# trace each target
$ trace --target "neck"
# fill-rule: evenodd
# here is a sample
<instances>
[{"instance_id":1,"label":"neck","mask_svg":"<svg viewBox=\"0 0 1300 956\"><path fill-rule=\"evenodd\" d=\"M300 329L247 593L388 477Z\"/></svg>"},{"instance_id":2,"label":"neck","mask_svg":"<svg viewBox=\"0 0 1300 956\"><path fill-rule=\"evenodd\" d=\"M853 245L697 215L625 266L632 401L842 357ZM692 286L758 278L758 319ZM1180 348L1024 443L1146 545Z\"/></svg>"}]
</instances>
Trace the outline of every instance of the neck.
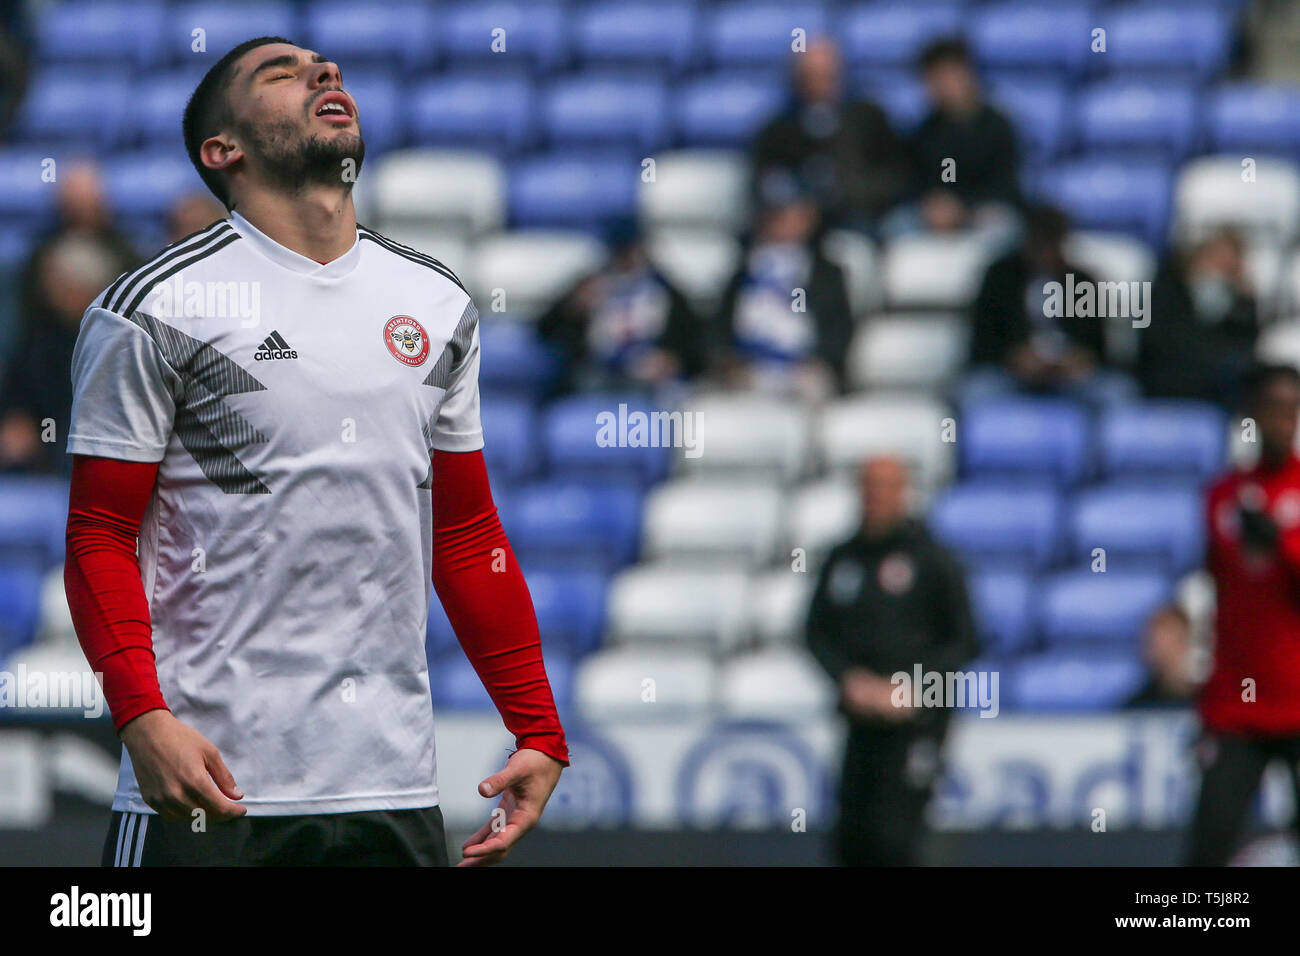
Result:
<instances>
[{"instance_id":1,"label":"neck","mask_svg":"<svg viewBox=\"0 0 1300 956\"><path fill-rule=\"evenodd\" d=\"M265 190L248 197L239 197L233 209L260 231L281 245L308 258L326 263L346 253L356 242L356 216L350 188L343 190L333 187L314 187L292 195Z\"/></svg>"}]
</instances>

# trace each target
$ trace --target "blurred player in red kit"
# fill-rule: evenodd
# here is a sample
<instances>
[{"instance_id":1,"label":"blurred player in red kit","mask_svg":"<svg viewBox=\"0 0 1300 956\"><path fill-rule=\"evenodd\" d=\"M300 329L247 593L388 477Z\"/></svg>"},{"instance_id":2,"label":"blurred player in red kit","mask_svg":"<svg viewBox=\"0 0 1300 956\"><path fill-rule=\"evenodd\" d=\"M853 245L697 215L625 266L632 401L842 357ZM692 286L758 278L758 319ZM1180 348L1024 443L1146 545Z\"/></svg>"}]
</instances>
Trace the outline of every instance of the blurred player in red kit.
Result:
<instances>
[{"instance_id":1,"label":"blurred player in red kit","mask_svg":"<svg viewBox=\"0 0 1300 956\"><path fill-rule=\"evenodd\" d=\"M1288 366L1263 366L1249 373L1244 391L1246 413L1255 423L1260 458L1253 466L1220 478L1208 495L1208 568L1217 588L1214 664L1199 701L1204 734L1197 748L1202 777L1187 859L1188 865L1226 865L1246 829L1248 815L1266 766L1279 759L1294 769L1300 758L1300 460L1294 449L1300 414L1300 373Z\"/></svg>"}]
</instances>

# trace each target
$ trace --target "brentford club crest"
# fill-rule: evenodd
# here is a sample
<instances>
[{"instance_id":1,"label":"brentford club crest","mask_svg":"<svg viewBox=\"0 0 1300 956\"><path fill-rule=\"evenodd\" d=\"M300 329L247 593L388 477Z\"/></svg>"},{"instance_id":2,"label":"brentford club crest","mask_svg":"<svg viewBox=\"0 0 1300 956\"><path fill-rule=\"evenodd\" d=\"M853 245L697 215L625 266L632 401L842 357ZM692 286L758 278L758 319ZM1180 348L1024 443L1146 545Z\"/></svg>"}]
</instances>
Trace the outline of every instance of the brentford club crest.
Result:
<instances>
[{"instance_id":1,"label":"brentford club crest","mask_svg":"<svg viewBox=\"0 0 1300 956\"><path fill-rule=\"evenodd\" d=\"M391 318L387 323L384 330L384 340L390 352L402 363L413 367L421 365L428 357L431 345L426 331L416 320L409 316L398 315Z\"/></svg>"}]
</instances>

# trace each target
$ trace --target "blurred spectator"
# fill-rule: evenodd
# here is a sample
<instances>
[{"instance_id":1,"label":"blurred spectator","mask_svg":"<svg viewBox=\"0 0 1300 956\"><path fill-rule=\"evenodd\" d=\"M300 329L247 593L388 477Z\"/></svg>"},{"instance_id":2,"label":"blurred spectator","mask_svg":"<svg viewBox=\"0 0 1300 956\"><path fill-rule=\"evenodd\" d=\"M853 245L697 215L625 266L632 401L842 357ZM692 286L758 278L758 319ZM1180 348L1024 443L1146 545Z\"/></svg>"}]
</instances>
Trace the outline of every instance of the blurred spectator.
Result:
<instances>
[{"instance_id":1,"label":"blurred spectator","mask_svg":"<svg viewBox=\"0 0 1300 956\"><path fill-rule=\"evenodd\" d=\"M168 211L167 224L167 243L175 242L203 229L219 220L227 217L227 210L210 193L197 191L185 194L177 198Z\"/></svg>"},{"instance_id":2,"label":"blurred spectator","mask_svg":"<svg viewBox=\"0 0 1300 956\"><path fill-rule=\"evenodd\" d=\"M28 39L25 35L24 5L20 3L0 4L0 139L5 137L20 108L28 83L29 66L27 53Z\"/></svg>"},{"instance_id":3,"label":"blurred spectator","mask_svg":"<svg viewBox=\"0 0 1300 956\"><path fill-rule=\"evenodd\" d=\"M1185 612L1175 604L1159 608L1148 622L1143 638L1143 656L1149 672L1148 680L1141 690L1129 701L1128 706L1136 708L1189 706L1198 687L1193 666L1191 622Z\"/></svg>"},{"instance_id":4,"label":"blurred spectator","mask_svg":"<svg viewBox=\"0 0 1300 956\"><path fill-rule=\"evenodd\" d=\"M605 238L611 254L603 267L579 280L537 319L539 336L558 351L566 364L558 390L584 389L603 390L643 386L652 387L680 378L690 378L702 370L708 354L705 330L684 296L652 265L634 221L621 220L611 225Z\"/></svg>"},{"instance_id":5,"label":"blurred spectator","mask_svg":"<svg viewBox=\"0 0 1300 956\"><path fill-rule=\"evenodd\" d=\"M879 216L902 199L907 180L901 142L876 104L846 96L843 86L842 61L833 41L821 38L793 57L791 103L761 130L753 146L754 180L760 189L764 178L773 172L797 176L808 183L828 225L872 231Z\"/></svg>"},{"instance_id":6,"label":"blurred spectator","mask_svg":"<svg viewBox=\"0 0 1300 956\"><path fill-rule=\"evenodd\" d=\"M840 708L850 722L842 775L836 848L840 862L847 865L890 865L915 863L923 830L923 814L940 769L941 748L951 714L949 707L899 706L891 676L900 671L912 676L915 665L944 675L958 671L978 650L963 574L952 555L908 511L908 474L900 460L883 456L866 462L860 473L863 523L855 536L832 550L819 576L807 623L807 645L840 689Z\"/></svg>"},{"instance_id":7,"label":"blurred spectator","mask_svg":"<svg viewBox=\"0 0 1300 956\"><path fill-rule=\"evenodd\" d=\"M988 235L991 241L1008 242L1017 229L1019 154L1013 125L1001 112L985 102L968 48L960 39L938 40L923 52L918 63L932 108L908 143L912 166L912 189L918 200L891 217L887 230L894 233L927 230L944 233L970 228Z\"/></svg>"},{"instance_id":8,"label":"blurred spectator","mask_svg":"<svg viewBox=\"0 0 1300 956\"><path fill-rule=\"evenodd\" d=\"M1065 306L1064 298L1053 299L1048 292L1049 283L1059 283L1063 294L1070 275L1075 289L1096 281L1089 273L1068 261L1063 248L1070 227L1064 214L1051 206L1033 206L1027 216L1024 238L1016 249L989 265L972 309L972 331L970 360L974 368L963 387L964 398L972 399L1019 390L1067 394L1095 403L1131 398L1134 388L1128 377L1104 367L1106 360L1105 318L1075 315L1075 309L1048 307L1053 300Z\"/></svg>"},{"instance_id":9,"label":"blurred spectator","mask_svg":"<svg viewBox=\"0 0 1300 956\"><path fill-rule=\"evenodd\" d=\"M1256 303L1245 274L1243 237L1233 229L1223 229L1186 249L1175 252L1162 267L1153 285L1151 325L1141 331L1139 350L1139 376L1147 396L1195 398L1220 403L1230 409L1235 408L1235 387L1251 362L1259 327Z\"/></svg>"},{"instance_id":10,"label":"blurred spectator","mask_svg":"<svg viewBox=\"0 0 1300 956\"><path fill-rule=\"evenodd\" d=\"M1207 567L1215 582L1216 598L1213 667L1198 701L1203 731L1197 750L1202 776L1187 862L1196 866L1226 865L1244 833L1263 771L1276 760L1294 767L1300 762L1300 595L1295 584L1300 575L1300 459L1294 449L1300 417L1300 373L1288 365L1254 368L1246 380L1244 412L1256 422L1259 457L1255 466L1235 470L1215 483L1208 495Z\"/></svg>"},{"instance_id":11,"label":"blurred spectator","mask_svg":"<svg viewBox=\"0 0 1300 956\"><path fill-rule=\"evenodd\" d=\"M65 471L71 464L64 450L72 403L71 359L81 318L89 304L115 278L118 263L110 250L89 235L71 232L56 239L39 259L37 282L40 308L28 316L29 321L6 373L0 397L0 470L32 472Z\"/></svg>"},{"instance_id":12,"label":"blurred spectator","mask_svg":"<svg viewBox=\"0 0 1300 956\"><path fill-rule=\"evenodd\" d=\"M819 215L813 198L792 179L772 177L765 183L757 228L741 265L727 285L720 303L717 324L724 348L723 373L733 386L797 394L809 400L819 400L843 388L846 355L853 325L843 270L822 253L819 242Z\"/></svg>"}]
</instances>

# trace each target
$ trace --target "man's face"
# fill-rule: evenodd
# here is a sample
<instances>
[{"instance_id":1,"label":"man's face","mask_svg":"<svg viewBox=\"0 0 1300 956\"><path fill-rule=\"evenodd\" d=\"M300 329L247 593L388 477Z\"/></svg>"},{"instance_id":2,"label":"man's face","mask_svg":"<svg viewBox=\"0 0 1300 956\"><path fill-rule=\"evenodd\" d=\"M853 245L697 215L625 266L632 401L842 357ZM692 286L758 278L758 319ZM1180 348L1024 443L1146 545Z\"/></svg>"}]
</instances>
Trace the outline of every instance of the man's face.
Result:
<instances>
[{"instance_id":1,"label":"man's face","mask_svg":"<svg viewBox=\"0 0 1300 956\"><path fill-rule=\"evenodd\" d=\"M1262 390L1255 412L1262 446L1266 452L1277 457L1288 453L1294 444L1297 428L1300 423L1300 386L1288 379L1278 378Z\"/></svg>"},{"instance_id":2,"label":"man's face","mask_svg":"<svg viewBox=\"0 0 1300 956\"><path fill-rule=\"evenodd\" d=\"M950 112L964 112L977 97L975 76L965 63L955 59L945 59L931 65L925 72L924 81L930 99L939 109Z\"/></svg>"},{"instance_id":3,"label":"man's face","mask_svg":"<svg viewBox=\"0 0 1300 956\"><path fill-rule=\"evenodd\" d=\"M878 458L865 462L860 473L860 487L863 523L868 530L887 530L906 517L908 510L908 478L905 466L898 460L891 458Z\"/></svg>"},{"instance_id":4,"label":"man's face","mask_svg":"<svg viewBox=\"0 0 1300 956\"><path fill-rule=\"evenodd\" d=\"M840 94L840 63L837 49L831 42L822 40L815 42L797 59L797 85L802 99L808 103L834 102Z\"/></svg>"},{"instance_id":5,"label":"man's face","mask_svg":"<svg viewBox=\"0 0 1300 956\"><path fill-rule=\"evenodd\" d=\"M365 156L357 105L344 90L338 66L316 53L288 44L270 44L249 50L236 63L227 84L227 95L233 119L229 132L242 150L250 171L278 187L296 191L307 185L352 184Z\"/></svg>"}]
</instances>

